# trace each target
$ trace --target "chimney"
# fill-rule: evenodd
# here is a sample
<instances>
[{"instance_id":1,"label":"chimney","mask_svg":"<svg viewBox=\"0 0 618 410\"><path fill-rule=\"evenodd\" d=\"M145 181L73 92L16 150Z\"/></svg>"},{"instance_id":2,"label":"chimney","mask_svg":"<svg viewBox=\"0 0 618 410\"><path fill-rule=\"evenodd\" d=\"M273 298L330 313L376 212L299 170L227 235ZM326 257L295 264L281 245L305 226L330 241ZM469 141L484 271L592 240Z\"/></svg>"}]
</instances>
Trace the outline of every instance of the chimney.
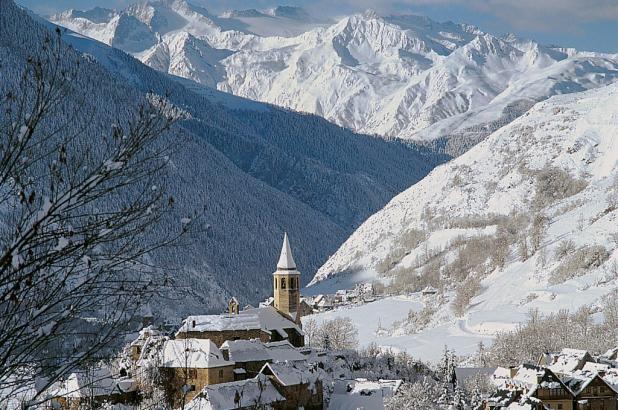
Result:
<instances>
[{"instance_id":1,"label":"chimney","mask_svg":"<svg viewBox=\"0 0 618 410\"><path fill-rule=\"evenodd\" d=\"M518 367L514 366L510 366L509 369L509 374L511 379L513 379L517 373L518 369Z\"/></svg>"},{"instance_id":2,"label":"chimney","mask_svg":"<svg viewBox=\"0 0 618 410\"><path fill-rule=\"evenodd\" d=\"M195 328L196 326L196 321L194 320L192 320L192 328Z\"/></svg>"}]
</instances>

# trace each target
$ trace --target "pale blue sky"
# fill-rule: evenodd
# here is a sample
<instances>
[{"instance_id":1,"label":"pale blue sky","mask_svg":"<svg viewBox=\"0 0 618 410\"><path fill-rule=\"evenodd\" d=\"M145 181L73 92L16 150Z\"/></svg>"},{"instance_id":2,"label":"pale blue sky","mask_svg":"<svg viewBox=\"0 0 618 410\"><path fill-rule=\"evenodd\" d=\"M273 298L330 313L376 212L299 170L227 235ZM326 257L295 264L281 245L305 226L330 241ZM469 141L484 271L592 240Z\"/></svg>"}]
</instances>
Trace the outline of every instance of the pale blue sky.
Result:
<instances>
[{"instance_id":1,"label":"pale blue sky","mask_svg":"<svg viewBox=\"0 0 618 410\"><path fill-rule=\"evenodd\" d=\"M190 0L188 1L203 6L215 13L230 9L265 8L280 4L303 6L314 14L324 14L335 16L356 11L372 8L383 14L394 13L412 13L425 15L435 20L442 21L449 20L476 25L485 31L496 34L512 32L522 36L534 39L545 44L553 44L593 51L618 52L618 0L312 0ZM41 14L48 14L70 8L87 9L96 5L109 8L122 8L133 1L129 0L17 0L17 2Z\"/></svg>"}]
</instances>

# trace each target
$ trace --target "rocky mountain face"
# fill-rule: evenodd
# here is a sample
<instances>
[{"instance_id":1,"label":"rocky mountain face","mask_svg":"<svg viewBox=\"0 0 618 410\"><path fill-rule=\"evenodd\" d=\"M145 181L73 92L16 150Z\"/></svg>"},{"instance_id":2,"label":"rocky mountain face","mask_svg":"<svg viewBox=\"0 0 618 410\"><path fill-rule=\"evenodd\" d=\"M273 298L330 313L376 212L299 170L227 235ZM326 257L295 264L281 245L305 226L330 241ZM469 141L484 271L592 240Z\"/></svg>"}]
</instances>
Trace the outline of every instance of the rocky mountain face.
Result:
<instances>
[{"instance_id":1,"label":"rocky mountain face","mask_svg":"<svg viewBox=\"0 0 618 410\"><path fill-rule=\"evenodd\" d=\"M334 22L316 20L300 9L281 7L269 10L236 10L217 16L181 0L142 3L114 12L97 9L86 12L68 11L51 17L51 21L131 53L146 64L160 71L191 79L214 88L248 98L318 115L352 130L384 137L431 141L452 140L450 150L459 153L526 111L536 102L553 95L586 90L613 83L618 76L618 56L548 47L510 35L500 38L465 24L439 23L420 16L381 16L371 11L345 17Z\"/></svg>"},{"instance_id":2,"label":"rocky mountain face","mask_svg":"<svg viewBox=\"0 0 618 410\"><path fill-rule=\"evenodd\" d=\"M152 257L173 274L177 290L184 290L181 304L162 298L159 308L166 307L168 316L219 310L228 296L235 295L244 303L255 303L271 293L271 279L284 231L288 232L305 283L326 259L364 219L380 208L393 196L426 175L434 166L448 158L417 147L396 142L387 142L346 130L315 116L299 114L225 94L190 81L153 70L121 51L67 30L61 37L66 46L63 63L71 71L79 64L73 83L75 92L65 102L67 116L78 106L89 113L88 127L79 134L85 143L96 144L98 134L110 132L112 124L123 120L153 93L164 96L186 116L163 141L175 147L168 186L169 195L175 197L174 213L169 224L177 224L183 218L196 213L200 214L199 225L182 246ZM6 90L17 83L28 56L39 53L52 25L3 0L0 4L0 75L3 80L0 88ZM100 9L80 14L103 24L115 19L138 19L153 27L177 27L173 15L153 13L147 6L135 6L131 16ZM178 226L164 225L157 228L163 231ZM132 39L136 41L148 38L136 34ZM70 121L79 127L80 121Z\"/></svg>"}]
</instances>

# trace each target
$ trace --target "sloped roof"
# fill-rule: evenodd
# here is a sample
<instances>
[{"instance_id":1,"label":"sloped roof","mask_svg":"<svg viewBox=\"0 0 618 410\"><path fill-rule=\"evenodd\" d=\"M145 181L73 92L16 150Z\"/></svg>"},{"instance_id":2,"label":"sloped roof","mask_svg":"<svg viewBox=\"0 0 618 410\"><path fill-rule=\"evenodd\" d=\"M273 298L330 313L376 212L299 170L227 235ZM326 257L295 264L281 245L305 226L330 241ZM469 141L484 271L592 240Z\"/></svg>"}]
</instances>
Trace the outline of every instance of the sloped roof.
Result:
<instances>
[{"instance_id":1,"label":"sloped roof","mask_svg":"<svg viewBox=\"0 0 618 410\"><path fill-rule=\"evenodd\" d=\"M271 381L264 375L259 374L254 378L240 381L210 385L205 387L198 395L185 406L185 410L231 410L243 407L247 407L259 405L267 405L286 400L275 388Z\"/></svg>"},{"instance_id":2,"label":"sloped roof","mask_svg":"<svg viewBox=\"0 0 618 410\"><path fill-rule=\"evenodd\" d=\"M216 345L210 339L199 339L189 338L187 339L179 339L166 341L163 347L161 364L160 367L175 368L211 368L234 365L233 361L225 360L222 353Z\"/></svg>"},{"instance_id":3,"label":"sloped roof","mask_svg":"<svg viewBox=\"0 0 618 410\"><path fill-rule=\"evenodd\" d=\"M296 264L294 260L288 238L287 231L284 235L284 238L281 252L279 260L277 264L277 270L296 270Z\"/></svg>"},{"instance_id":4,"label":"sloped roof","mask_svg":"<svg viewBox=\"0 0 618 410\"><path fill-rule=\"evenodd\" d=\"M572 349L565 348L558 354L553 356L553 362L548 366L551 370L555 372L564 374L572 372L578 369L585 358L588 354L588 352L584 350Z\"/></svg>"},{"instance_id":5,"label":"sloped roof","mask_svg":"<svg viewBox=\"0 0 618 410\"><path fill-rule=\"evenodd\" d=\"M304 355L287 340L282 340L284 341L270 342L265 344L265 348L266 347L273 362L282 362L287 361L291 362L300 361L306 361L307 357Z\"/></svg>"},{"instance_id":6,"label":"sloped roof","mask_svg":"<svg viewBox=\"0 0 618 410\"><path fill-rule=\"evenodd\" d=\"M285 337L288 336L284 329L295 329L298 333L303 334L302 330L298 325L288 318L281 314L278 310L271 306L266 306L264 307L249 309L242 311L236 316L257 316L259 324L263 330L270 331L268 332L276 331Z\"/></svg>"},{"instance_id":7,"label":"sloped roof","mask_svg":"<svg viewBox=\"0 0 618 410\"><path fill-rule=\"evenodd\" d=\"M250 340L242 340L226 341L222 346L222 350L228 350L230 360L237 362L266 361L271 360L271 356L265 345L258 339L254 339Z\"/></svg>"},{"instance_id":8,"label":"sloped roof","mask_svg":"<svg viewBox=\"0 0 618 410\"><path fill-rule=\"evenodd\" d=\"M214 331L237 330L256 330L262 328L258 314L222 314L220 315L204 315L190 316L185 319L177 334L179 333L191 331L201 332Z\"/></svg>"},{"instance_id":9,"label":"sloped roof","mask_svg":"<svg viewBox=\"0 0 618 410\"><path fill-rule=\"evenodd\" d=\"M321 377L317 367L311 366L303 362L280 362L278 363L266 363L260 371L260 373L273 375L280 384L284 386L291 386L303 384L313 385Z\"/></svg>"},{"instance_id":10,"label":"sloped roof","mask_svg":"<svg viewBox=\"0 0 618 410\"><path fill-rule=\"evenodd\" d=\"M53 390L52 395L62 397L71 398L94 397L109 396L115 394L119 394L126 391L130 391L134 388L134 383L132 379L125 379L119 384L120 380L114 377L108 367L99 367L94 369L86 371L79 371L71 373L65 381L58 383L57 388Z\"/></svg>"},{"instance_id":11,"label":"sloped roof","mask_svg":"<svg viewBox=\"0 0 618 410\"><path fill-rule=\"evenodd\" d=\"M384 392L379 382L371 382L364 380L335 380L334 390L331 396L330 403L328 409L349 410L356 410L360 408L376 410L380 410L384 409Z\"/></svg>"}]
</instances>

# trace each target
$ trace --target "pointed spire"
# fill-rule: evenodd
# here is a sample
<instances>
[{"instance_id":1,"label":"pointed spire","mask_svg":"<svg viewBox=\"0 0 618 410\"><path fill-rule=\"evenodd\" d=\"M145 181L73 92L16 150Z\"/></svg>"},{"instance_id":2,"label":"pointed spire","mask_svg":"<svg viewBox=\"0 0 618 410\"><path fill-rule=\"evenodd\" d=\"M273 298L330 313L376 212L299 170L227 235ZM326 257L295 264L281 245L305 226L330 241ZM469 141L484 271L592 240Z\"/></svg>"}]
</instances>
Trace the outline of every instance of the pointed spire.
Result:
<instances>
[{"instance_id":1,"label":"pointed spire","mask_svg":"<svg viewBox=\"0 0 618 410\"><path fill-rule=\"evenodd\" d=\"M285 231L283 244L281 254L279 260L277 264L277 269L284 270L296 270L296 265L292 253L288 238L287 232Z\"/></svg>"}]
</instances>

